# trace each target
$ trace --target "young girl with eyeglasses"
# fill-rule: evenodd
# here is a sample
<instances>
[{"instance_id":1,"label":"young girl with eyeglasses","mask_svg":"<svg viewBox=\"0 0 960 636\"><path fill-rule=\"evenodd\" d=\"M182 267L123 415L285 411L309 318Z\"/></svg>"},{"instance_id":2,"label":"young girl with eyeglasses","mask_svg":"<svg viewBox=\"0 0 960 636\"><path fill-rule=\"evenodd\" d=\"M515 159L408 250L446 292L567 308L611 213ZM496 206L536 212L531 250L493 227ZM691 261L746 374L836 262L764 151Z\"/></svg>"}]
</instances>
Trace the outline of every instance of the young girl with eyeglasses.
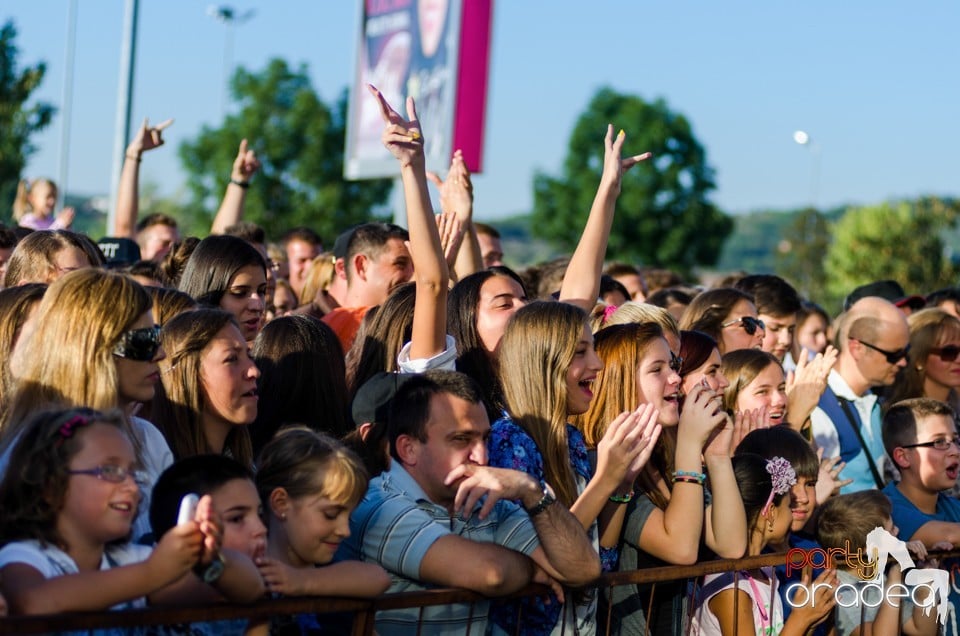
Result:
<instances>
[{"instance_id":1,"label":"young girl with eyeglasses","mask_svg":"<svg viewBox=\"0 0 960 636\"><path fill-rule=\"evenodd\" d=\"M776 634L784 636L805 634L829 615L835 603L833 592L838 584L835 569L826 569L817 578L811 592L809 575L802 582L807 592L805 600L799 589L792 600L798 605L784 622L782 601L777 591L777 578L770 566L755 569L706 575L696 597L696 606L690 632L707 636L735 634L765 636ZM784 541L792 524L790 489L796 481L796 475L789 461L781 457L765 459L757 455L744 454L733 457L733 465L748 524L748 539L747 556L759 555L768 543Z\"/></svg>"},{"instance_id":2,"label":"young girl with eyeglasses","mask_svg":"<svg viewBox=\"0 0 960 636\"><path fill-rule=\"evenodd\" d=\"M151 313L151 298L142 286L122 274L95 269L72 272L50 285L36 311L36 319L22 332L11 362L15 365L15 389L0 422L0 469L29 417L39 409L55 404L66 407L87 407L99 410L122 409L129 415L153 398L159 377L159 361L165 357ZM149 495L156 478L174 459L161 433L147 420L131 416L128 431L146 475L142 490L145 505L149 504ZM147 516L143 507L135 522L135 536L139 538L151 533Z\"/></svg>"},{"instance_id":3,"label":"young girl with eyeglasses","mask_svg":"<svg viewBox=\"0 0 960 636\"><path fill-rule=\"evenodd\" d=\"M9 470L0 487L0 581L13 614L41 614L141 607L149 602L178 602L194 596L204 586L190 572L195 568L206 575L214 561L219 561L218 576L206 578L230 599L251 601L263 592L252 565L224 562L220 552L220 529L213 515L209 496L200 500L194 518L178 525L162 536L155 549L128 542L140 498L140 464L120 412L102 413L88 409L43 412L31 419L13 448ZM104 630L97 633L123 633L119 630Z\"/></svg>"}]
</instances>

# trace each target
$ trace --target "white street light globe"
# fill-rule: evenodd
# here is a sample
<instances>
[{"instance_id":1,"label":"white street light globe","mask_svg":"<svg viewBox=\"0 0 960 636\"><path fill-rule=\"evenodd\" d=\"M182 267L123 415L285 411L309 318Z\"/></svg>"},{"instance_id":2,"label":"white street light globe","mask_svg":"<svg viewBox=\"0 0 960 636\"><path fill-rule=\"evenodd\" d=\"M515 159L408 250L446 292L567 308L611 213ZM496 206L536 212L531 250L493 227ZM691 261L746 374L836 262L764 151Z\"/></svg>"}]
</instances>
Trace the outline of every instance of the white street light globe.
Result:
<instances>
[{"instance_id":1,"label":"white street light globe","mask_svg":"<svg viewBox=\"0 0 960 636\"><path fill-rule=\"evenodd\" d=\"M809 135L805 131L799 130L793 133L793 138L796 143L802 145L806 145L809 141Z\"/></svg>"}]
</instances>

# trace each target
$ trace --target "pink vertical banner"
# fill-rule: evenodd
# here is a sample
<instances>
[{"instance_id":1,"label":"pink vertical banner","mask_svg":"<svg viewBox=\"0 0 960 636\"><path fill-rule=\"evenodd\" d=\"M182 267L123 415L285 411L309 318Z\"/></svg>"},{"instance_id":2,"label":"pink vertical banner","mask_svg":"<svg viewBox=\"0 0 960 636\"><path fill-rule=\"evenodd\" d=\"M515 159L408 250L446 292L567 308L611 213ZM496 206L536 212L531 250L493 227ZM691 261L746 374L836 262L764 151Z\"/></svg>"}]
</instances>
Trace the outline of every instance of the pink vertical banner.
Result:
<instances>
[{"instance_id":1,"label":"pink vertical banner","mask_svg":"<svg viewBox=\"0 0 960 636\"><path fill-rule=\"evenodd\" d=\"M452 150L460 149L471 172L478 173L482 172L482 164L486 103L489 78L489 66L492 32L493 0L464 0L461 15L459 61Z\"/></svg>"}]
</instances>

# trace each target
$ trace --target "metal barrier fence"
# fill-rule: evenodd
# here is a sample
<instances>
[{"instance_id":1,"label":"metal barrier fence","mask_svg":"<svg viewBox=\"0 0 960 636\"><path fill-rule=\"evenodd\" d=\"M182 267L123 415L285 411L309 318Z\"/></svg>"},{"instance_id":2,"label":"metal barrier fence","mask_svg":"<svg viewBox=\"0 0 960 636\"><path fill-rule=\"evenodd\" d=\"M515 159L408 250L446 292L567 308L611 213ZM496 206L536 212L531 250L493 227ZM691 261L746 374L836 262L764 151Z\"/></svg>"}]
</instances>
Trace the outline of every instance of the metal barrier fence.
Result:
<instances>
[{"instance_id":1,"label":"metal barrier fence","mask_svg":"<svg viewBox=\"0 0 960 636\"><path fill-rule=\"evenodd\" d=\"M170 606L121 611L75 612L41 616L0 618L0 634L35 634L56 631L85 630L101 628L123 628L236 619L267 620L271 617L310 613L350 612L354 614L353 636L368 636L374 634L374 618L377 611L412 608L423 608L454 603L474 603L490 599L476 593L459 589L436 589L426 591L386 594L370 599L318 597L294 597L262 600L251 604L220 604L204 606ZM651 601L657 584L695 578L708 574L744 570L785 564L785 552L744 558L708 561L688 566L667 566L604 574L588 587L603 590L622 585L652 585ZM499 598L510 599L544 595L549 590L545 585L531 585L518 592ZM960 550L938 553L943 556L959 556Z\"/></svg>"}]
</instances>

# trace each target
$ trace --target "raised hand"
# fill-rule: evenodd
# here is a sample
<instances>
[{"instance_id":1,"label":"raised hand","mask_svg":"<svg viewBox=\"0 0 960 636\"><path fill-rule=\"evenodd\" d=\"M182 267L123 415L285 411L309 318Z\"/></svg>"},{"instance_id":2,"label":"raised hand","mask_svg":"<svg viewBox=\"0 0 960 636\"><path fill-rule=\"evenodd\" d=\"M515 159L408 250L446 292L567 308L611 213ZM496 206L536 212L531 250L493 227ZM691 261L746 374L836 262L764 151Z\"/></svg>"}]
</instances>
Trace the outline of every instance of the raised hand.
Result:
<instances>
[{"instance_id":1,"label":"raised hand","mask_svg":"<svg viewBox=\"0 0 960 636\"><path fill-rule=\"evenodd\" d=\"M789 421L793 428L799 429L813 411L826 388L829 374L837 359L838 351L833 346L828 346L824 353L816 355L813 359L809 359L808 352L805 348L801 350L796 370L787 374L786 383L786 390L788 398L788 408L787 413Z\"/></svg>"},{"instance_id":2,"label":"raised hand","mask_svg":"<svg viewBox=\"0 0 960 636\"><path fill-rule=\"evenodd\" d=\"M244 183L248 182L256 172L260 169L261 165L253 150L248 148L248 143L247 139L243 139L240 143L239 150L232 167L231 176L232 181Z\"/></svg>"},{"instance_id":3,"label":"raised hand","mask_svg":"<svg viewBox=\"0 0 960 636\"><path fill-rule=\"evenodd\" d=\"M680 417L678 435L680 440L696 441L699 448L703 448L715 429L727 423L727 415L718 399L719 395L713 390L698 384L691 391L686 397Z\"/></svg>"},{"instance_id":4,"label":"raised hand","mask_svg":"<svg viewBox=\"0 0 960 636\"><path fill-rule=\"evenodd\" d=\"M149 126L147 117L145 118L141 126L127 147L126 153L129 158L138 159L142 153L163 145L162 132L173 123L174 119L168 119L153 127Z\"/></svg>"},{"instance_id":5,"label":"raised hand","mask_svg":"<svg viewBox=\"0 0 960 636\"><path fill-rule=\"evenodd\" d=\"M68 230L71 226L75 216L75 209L71 206L63 208L56 216L56 220L60 227Z\"/></svg>"},{"instance_id":6,"label":"raised hand","mask_svg":"<svg viewBox=\"0 0 960 636\"><path fill-rule=\"evenodd\" d=\"M614 194L619 194L622 174L637 164L651 157L652 153L648 152L638 155L621 159L622 146L625 140L625 132L621 129L614 139L612 124L608 124L604 145L604 166L601 180L607 182L611 187Z\"/></svg>"},{"instance_id":7,"label":"raised hand","mask_svg":"<svg viewBox=\"0 0 960 636\"><path fill-rule=\"evenodd\" d=\"M203 564L209 564L219 553L222 541L221 524L217 515L213 509L211 495L206 495L199 500L194 519L203 537L202 551L199 560Z\"/></svg>"},{"instance_id":8,"label":"raised hand","mask_svg":"<svg viewBox=\"0 0 960 636\"><path fill-rule=\"evenodd\" d=\"M437 186L440 196L440 207L443 212L454 211L460 219L468 219L472 216L473 200L473 189L469 170L466 165L461 150L457 150L452 158L446 181L442 180L436 173L427 171L427 178Z\"/></svg>"},{"instance_id":9,"label":"raised hand","mask_svg":"<svg viewBox=\"0 0 960 636\"><path fill-rule=\"evenodd\" d=\"M158 581L162 581L164 585L173 582L191 570L198 561L203 549L204 537L196 521L192 521L174 526L164 534L149 557L148 562Z\"/></svg>"},{"instance_id":10,"label":"raised hand","mask_svg":"<svg viewBox=\"0 0 960 636\"><path fill-rule=\"evenodd\" d=\"M827 459L823 459L823 448L817 449L817 457L820 463L818 477L815 490L817 499L817 504L821 505L831 496L840 494L841 488L853 482L853 479L841 479L839 475L845 465L839 456Z\"/></svg>"},{"instance_id":11,"label":"raised hand","mask_svg":"<svg viewBox=\"0 0 960 636\"><path fill-rule=\"evenodd\" d=\"M382 140L385 147L399 160L402 167L410 166L415 161L422 164L424 160L423 139L413 98L408 96L406 106L409 120L406 120L390 106L379 90L371 85L367 86L378 102L382 118L385 125Z\"/></svg>"},{"instance_id":12,"label":"raised hand","mask_svg":"<svg viewBox=\"0 0 960 636\"><path fill-rule=\"evenodd\" d=\"M606 479L611 490L623 484L632 484L650 456L661 429L657 423L659 411L650 404L643 404L635 411L621 413L608 425L603 437L597 444L597 463L596 474Z\"/></svg>"},{"instance_id":13,"label":"raised hand","mask_svg":"<svg viewBox=\"0 0 960 636\"><path fill-rule=\"evenodd\" d=\"M463 227L461 221L453 210L446 210L435 216L440 238L441 245L447 265L449 270L452 271L459 251L464 238Z\"/></svg>"}]
</instances>

